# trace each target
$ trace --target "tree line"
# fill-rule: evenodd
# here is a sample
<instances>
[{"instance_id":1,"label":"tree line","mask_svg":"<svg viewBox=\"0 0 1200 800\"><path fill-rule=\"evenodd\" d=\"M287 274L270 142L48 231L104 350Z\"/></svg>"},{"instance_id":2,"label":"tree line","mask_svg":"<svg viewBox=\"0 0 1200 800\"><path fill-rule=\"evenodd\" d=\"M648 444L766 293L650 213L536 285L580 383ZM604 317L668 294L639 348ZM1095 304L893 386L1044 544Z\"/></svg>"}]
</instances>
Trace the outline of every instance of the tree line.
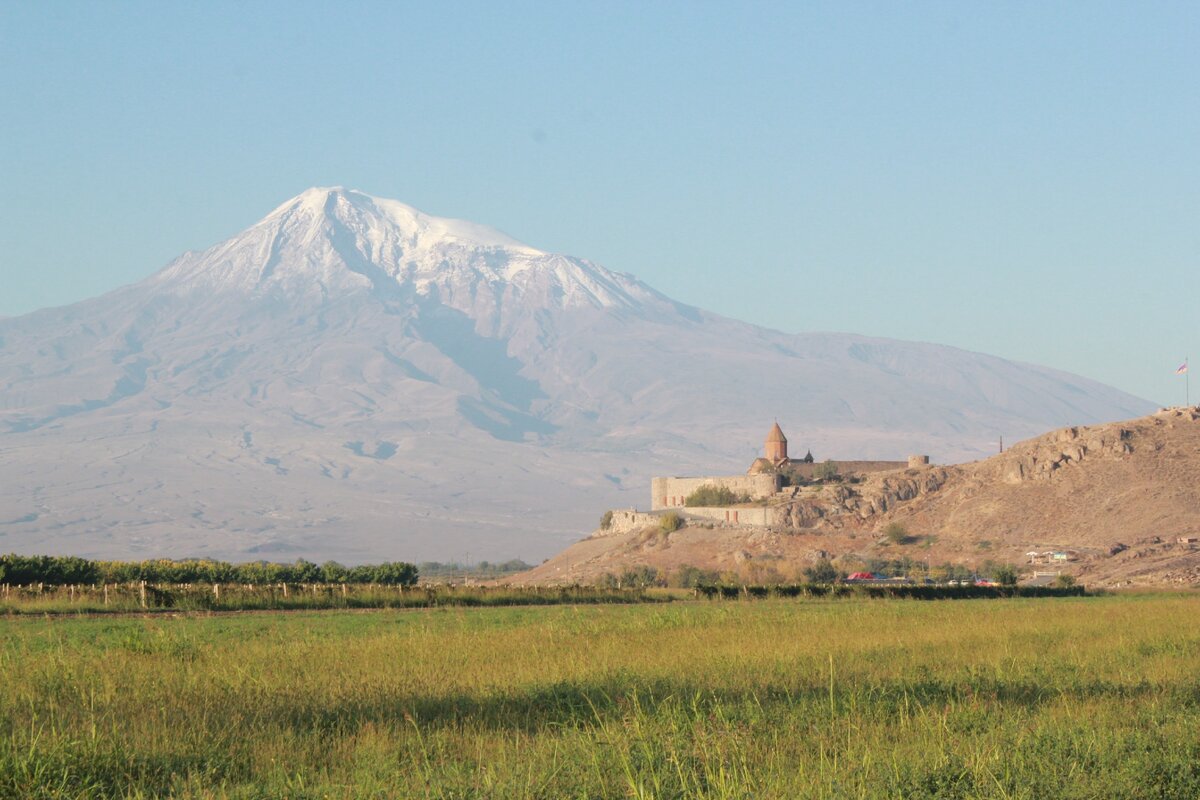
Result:
<instances>
[{"instance_id":1,"label":"tree line","mask_svg":"<svg viewBox=\"0 0 1200 800\"><path fill-rule=\"evenodd\" d=\"M388 562L348 567L332 561L320 565L300 559L290 564L273 563L262 561L237 564L205 559L128 561L96 561L72 556L26 556L11 554L0 556L0 583L15 584L41 583L50 585L145 582L168 584L203 583L233 583L254 584L277 583L333 583L415 585L419 574L417 566L406 562Z\"/></svg>"},{"instance_id":2,"label":"tree line","mask_svg":"<svg viewBox=\"0 0 1200 800\"><path fill-rule=\"evenodd\" d=\"M487 579L503 577L532 569L533 565L527 563L520 559L512 559L504 562L490 562L485 560L470 564L454 562L437 562L431 561L421 562L418 566L419 573L427 580L435 578L466 578Z\"/></svg>"}]
</instances>

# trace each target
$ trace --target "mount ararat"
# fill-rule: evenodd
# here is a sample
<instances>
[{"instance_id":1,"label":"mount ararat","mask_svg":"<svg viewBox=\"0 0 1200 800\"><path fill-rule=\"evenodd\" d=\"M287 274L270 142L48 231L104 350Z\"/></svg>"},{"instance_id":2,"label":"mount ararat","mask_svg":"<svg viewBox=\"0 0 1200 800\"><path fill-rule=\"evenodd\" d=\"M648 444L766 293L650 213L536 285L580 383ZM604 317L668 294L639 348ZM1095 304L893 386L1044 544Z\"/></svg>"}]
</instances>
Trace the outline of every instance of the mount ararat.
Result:
<instances>
[{"instance_id":1,"label":"mount ararat","mask_svg":"<svg viewBox=\"0 0 1200 800\"><path fill-rule=\"evenodd\" d=\"M208 556L235 560L493 558L549 556L591 529L603 508L646 504L651 474L722 474L748 466L775 417L798 450L823 458L896 458L923 452L946 464L991 453L1000 435L1013 442L1058 427L1135 417L1153 410L1153 404L1079 376L948 347L832 333L784 334L680 304L636 279L579 258L540 251L484 226L426 215L406 205L338 187L299 194L244 232L203 252L187 253L151 277L101 297L0 322L0 550L126 558Z\"/></svg>"}]
</instances>

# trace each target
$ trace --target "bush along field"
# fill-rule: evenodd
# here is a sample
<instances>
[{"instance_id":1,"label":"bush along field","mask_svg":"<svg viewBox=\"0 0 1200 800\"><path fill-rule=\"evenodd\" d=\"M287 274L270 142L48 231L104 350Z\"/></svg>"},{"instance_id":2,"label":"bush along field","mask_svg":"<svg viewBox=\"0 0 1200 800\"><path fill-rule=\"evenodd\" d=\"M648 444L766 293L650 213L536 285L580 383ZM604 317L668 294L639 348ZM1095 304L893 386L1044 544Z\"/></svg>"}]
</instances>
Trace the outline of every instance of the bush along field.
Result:
<instances>
[{"instance_id":1,"label":"bush along field","mask_svg":"<svg viewBox=\"0 0 1200 800\"><path fill-rule=\"evenodd\" d=\"M449 585L353 584L152 584L141 582L124 584L16 585L0 584L0 614L87 614L161 612L216 612L268 610L365 609L411 609L444 606L490 606L649 602L656 600L639 587L603 588L577 585L558 587L482 587Z\"/></svg>"},{"instance_id":2,"label":"bush along field","mask_svg":"<svg viewBox=\"0 0 1200 800\"><path fill-rule=\"evenodd\" d=\"M1184 623L1200 614L1200 595L1159 595L1017 598L961 603L851 598L467 609L453 606L403 613L74 618L9 617L0 622L0 798L846 798L1179 798L1200 796L1200 627Z\"/></svg>"},{"instance_id":3,"label":"bush along field","mask_svg":"<svg viewBox=\"0 0 1200 800\"><path fill-rule=\"evenodd\" d=\"M666 602L679 599L738 600L872 597L879 599L964 599L1026 597L1083 596L1085 587L1029 587L821 584L767 585L702 584L685 590L661 590L635 578L604 585L525 586L476 586L445 584L424 584L417 586L398 584L153 584L142 582L119 584L0 584L0 614L90 614L347 609L417 609L444 606L481 607L494 606Z\"/></svg>"}]
</instances>

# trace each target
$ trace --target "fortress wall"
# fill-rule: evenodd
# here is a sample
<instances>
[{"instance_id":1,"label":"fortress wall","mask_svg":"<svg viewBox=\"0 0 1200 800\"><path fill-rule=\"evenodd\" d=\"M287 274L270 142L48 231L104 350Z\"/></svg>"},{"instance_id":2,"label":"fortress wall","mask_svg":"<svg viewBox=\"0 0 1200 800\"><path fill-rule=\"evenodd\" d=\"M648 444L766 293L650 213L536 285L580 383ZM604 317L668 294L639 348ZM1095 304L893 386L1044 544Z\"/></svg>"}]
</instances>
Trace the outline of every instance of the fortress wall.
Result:
<instances>
[{"instance_id":1,"label":"fortress wall","mask_svg":"<svg viewBox=\"0 0 1200 800\"><path fill-rule=\"evenodd\" d=\"M623 533L644 528L648 526L659 526L660 516L645 512L639 512L634 509L613 509L610 527L606 530L600 530L597 535L602 536Z\"/></svg>"},{"instance_id":2,"label":"fortress wall","mask_svg":"<svg viewBox=\"0 0 1200 800\"><path fill-rule=\"evenodd\" d=\"M910 466L909 461L842 461L834 460L833 462L837 467L839 474L844 475L864 474L875 472L905 469ZM823 462L818 461L810 464L794 461L789 463L785 469L809 479L813 478L815 468Z\"/></svg>"},{"instance_id":3,"label":"fortress wall","mask_svg":"<svg viewBox=\"0 0 1200 800\"><path fill-rule=\"evenodd\" d=\"M736 494L745 494L755 500L773 496L779 489L779 476L772 474L696 477L657 477L652 479L651 494L651 510L657 510L667 508L682 508L687 496L702 486L708 485L727 488Z\"/></svg>"},{"instance_id":4,"label":"fortress wall","mask_svg":"<svg viewBox=\"0 0 1200 800\"><path fill-rule=\"evenodd\" d=\"M762 507L750 508L689 507L682 511L682 516L689 521L696 518L723 523L734 524L746 526L769 526L773 523L774 509Z\"/></svg>"},{"instance_id":5,"label":"fortress wall","mask_svg":"<svg viewBox=\"0 0 1200 800\"><path fill-rule=\"evenodd\" d=\"M707 507L688 507L680 510L680 515L688 522L701 520L733 525L768 527L773 523L775 509L761 507L741 508ZM594 536L609 536L659 526L662 515L656 513L640 512L633 509L613 509L609 529L599 530Z\"/></svg>"}]
</instances>

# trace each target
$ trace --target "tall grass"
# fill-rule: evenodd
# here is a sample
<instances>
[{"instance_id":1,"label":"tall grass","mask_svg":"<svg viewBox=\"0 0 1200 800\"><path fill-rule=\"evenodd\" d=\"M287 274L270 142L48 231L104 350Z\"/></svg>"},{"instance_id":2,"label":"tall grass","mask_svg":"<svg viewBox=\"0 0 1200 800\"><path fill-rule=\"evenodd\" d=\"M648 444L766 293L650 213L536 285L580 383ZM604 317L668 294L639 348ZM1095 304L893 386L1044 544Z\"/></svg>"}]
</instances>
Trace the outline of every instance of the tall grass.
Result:
<instances>
[{"instance_id":1,"label":"tall grass","mask_svg":"<svg viewBox=\"0 0 1200 800\"><path fill-rule=\"evenodd\" d=\"M990 603L878 602L867 599L469 609L443 607L415 613L332 614L74 619L11 618L0 621L0 797L477 798L1200 797L1200 629L1190 623L1200 610L1197 595L1004 600Z\"/></svg>"}]
</instances>

